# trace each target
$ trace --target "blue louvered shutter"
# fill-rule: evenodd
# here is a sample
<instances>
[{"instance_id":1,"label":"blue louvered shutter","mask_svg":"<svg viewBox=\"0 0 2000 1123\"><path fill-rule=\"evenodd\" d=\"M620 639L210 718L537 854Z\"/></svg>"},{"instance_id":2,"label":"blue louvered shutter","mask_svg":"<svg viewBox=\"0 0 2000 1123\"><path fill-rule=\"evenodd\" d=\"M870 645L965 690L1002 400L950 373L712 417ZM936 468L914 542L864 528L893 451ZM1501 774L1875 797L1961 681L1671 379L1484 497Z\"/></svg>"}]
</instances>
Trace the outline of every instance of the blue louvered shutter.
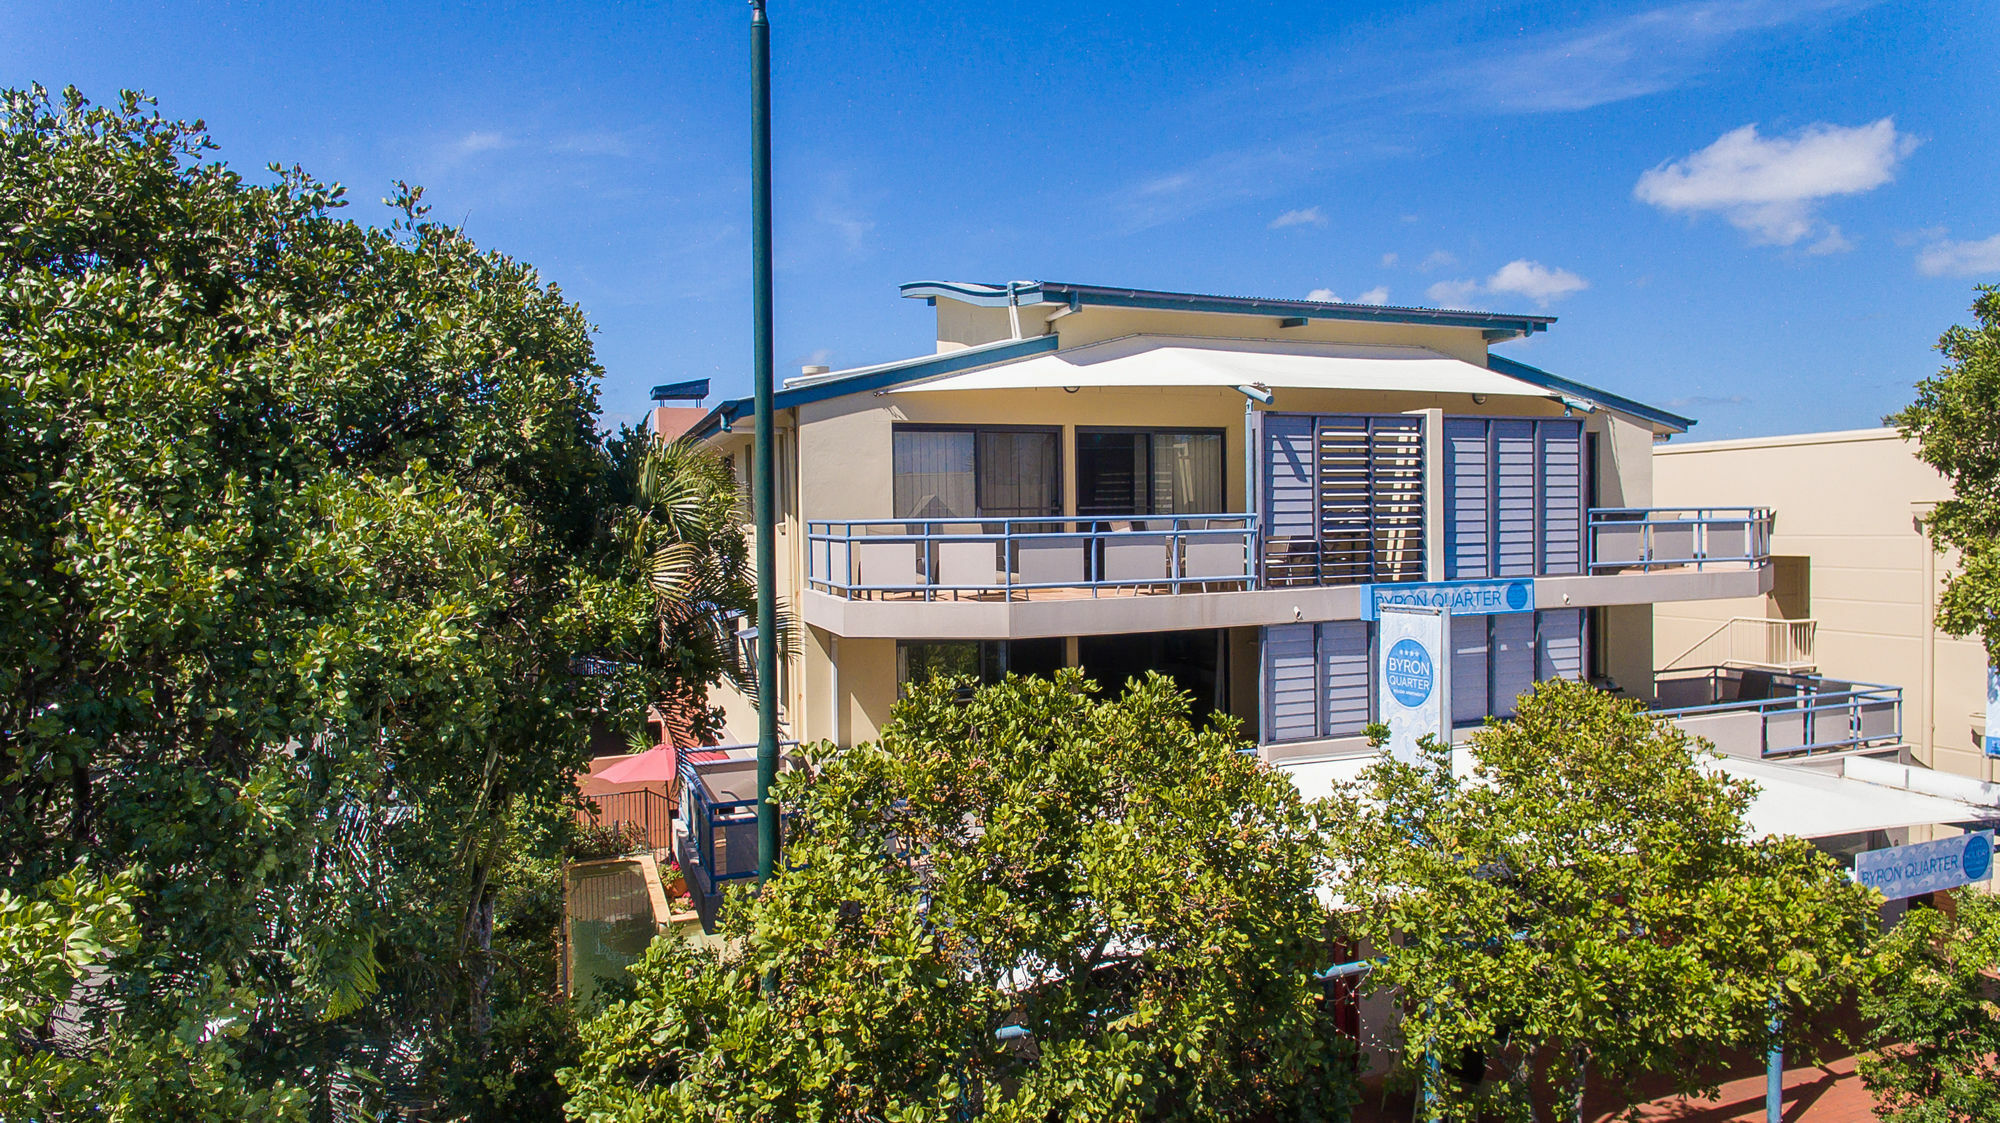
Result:
<instances>
[{"instance_id":1,"label":"blue louvered shutter","mask_svg":"<svg viewBox=\"0 0 2000 1123\"><path fill-rule=\"evenodd\" d=\"M1273 585L1310 584L1317 582L1318 527L1317 458L1314 420L1311 416L1268 414L1264 418L1265 440L1263 513L1266 580Z\"/></svg>"},{"instance_id":2,"label":"blue louvered shutter","mask_svg":"<svg viewBox=\"0 0 2000 1123\"><path fill-rule=\"evenodd\" d=\"M1450 691L1453 725L1479 722L1488 712L1488 667L1487 616L1462 616L1452 618L1450 640L1452 650Z\"/></svg>"},{"instance_id":3,"label":"blue louvered shutter","mask_svg":"<svg viewBox=\"0 0 2000 1123\"><path fill-rule=\"evenodd\" d=\"M1544 680L1559 678L1577 680L1583 678L1584 656L1583 609L1559 609L1539 612L1539 630L1537 679Z\"/></svg>"},{"instance_id":4,"label":"blue louvered shutter","mask_svg":"<svg viewBox=\"0 0 2000 1123\"><path fill-rule=\"evenodd\" d=\"M1495 567L1492 577L1533 576L1538 558L1536 535L1537 520L1535 423L1529 420L1503 419L1492 422L1494 470Z\"/></svg>"},{"instance_id":5,"label":"blue louvered shutter","mask_svg":"<svg viewBox=\"0 0 2000 1123\"><path fill-rule=\"evenodd\" d=\"M1530 690L1535 682L1536 656L1534 649L1535 613L1525 612L1490 616L1492 641L1490 654L1493 691L1489 713L1499 716L1514 715L1518 696Z\"/></svg>"},{"instance_id":6,"label":"blue louvered shutter","mask_svg":"<svg viewBox=\"0 0 2000 1123\"><path fill-rule=\"evenodd\" d=\"M1371 710L1369 625L1362 621L1339 621L1319 625L1319 655L1322 672L1322 694L1324 709L1323 736L1334 737L1358 734L1370 719Z\"/></svg>"},{"instance_id":7,"label":"blue louvered shutter","mask_svg":"<svg viewBox=\"0 0 2000 1123\"><path fill-rule=\"evenodd\" d=\"M1372 579L1372 472L1369 418L1361 416L1331 416L1319 418L1317 441L1319 500L1319 538L1323 579L1328 583L1351 583Z\"/></svg>"},{"instance_id":8,"label":"blue louvered shutter","mask_svg":"<svg viewBox=\"0 0 2000 1123\"><path fill-rule=\"evenodd\" d=\"M1563 418L1538 422L1542 484L1541 505L1543 553L1542 574L1567 575L1581 574L1584 510L1582 422Z\"/></svg>"},{"instance_id":9,"label":"blue louvered shutter","mask_svg":"<svg viewBox=\"0 0 2000 1123\"><path fill-rule=\"evenodd\" d=\"M1491 469L1486 421L1479 419L1449 418L1445 420L1447 577L1451 579L1479 579L1491 576Z\"/></svg>"},{"instance_id":10,"label":"blue louvered shutter","mask_svg":"<svg viewBox=\"0 0 2000 1123\"><path fill-rule=\"evenodd\" d=\"M1265 687L1267 696L1266 723L1269 740L1275 742L1306 740L1317 736L1319 713L1315 683L1315 627L1312 623L1268 626L1263 635Z\"/></svg>"}]
</instances>

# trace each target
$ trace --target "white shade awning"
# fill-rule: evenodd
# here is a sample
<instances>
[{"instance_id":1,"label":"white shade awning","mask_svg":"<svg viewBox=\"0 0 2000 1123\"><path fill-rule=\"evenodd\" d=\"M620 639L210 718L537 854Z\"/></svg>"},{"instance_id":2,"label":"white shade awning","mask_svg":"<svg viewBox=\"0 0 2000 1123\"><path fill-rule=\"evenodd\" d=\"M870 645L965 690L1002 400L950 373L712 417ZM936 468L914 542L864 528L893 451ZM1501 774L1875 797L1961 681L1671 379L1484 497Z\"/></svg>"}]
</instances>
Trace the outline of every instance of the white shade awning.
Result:
<instances>
[{"instance_id":1,"label":"white shade awning","mask_svg":"<svg viewBox=\"0 0 2000 1123\"><path fill-rule=\"evenodd\" d=\"M974 390L1104 387L1229 387L1255 385L1268 389L1298 388L1551 397L1547 389L1426 348L1262 340L1138 335L1113 339L895 388L892 394Z\"/></svg>"},{"instance_id":2,"label":"white shade awning","mask_svg":"<svg viewBox=\"0 0 2000 1123\"><path fill-rule=\"evenodd\" d=\"M1745 819L1752 835L1788 835L1815 838L1919 826L1944 825L2000 819L2000 786L1932 773L1914 777L1897 773L1922 771L1855 758L1825 762L1826 771L1814 766L1726 757L1704 761L1706 767L1758 785ZM1324 798L1342 784L1352 783L1380 754L1366 754L1319 761L1289 762L1279 765L1306 799ZM1928 786L1937 791L1916 790Z\"/></svg>"}]
</instances>

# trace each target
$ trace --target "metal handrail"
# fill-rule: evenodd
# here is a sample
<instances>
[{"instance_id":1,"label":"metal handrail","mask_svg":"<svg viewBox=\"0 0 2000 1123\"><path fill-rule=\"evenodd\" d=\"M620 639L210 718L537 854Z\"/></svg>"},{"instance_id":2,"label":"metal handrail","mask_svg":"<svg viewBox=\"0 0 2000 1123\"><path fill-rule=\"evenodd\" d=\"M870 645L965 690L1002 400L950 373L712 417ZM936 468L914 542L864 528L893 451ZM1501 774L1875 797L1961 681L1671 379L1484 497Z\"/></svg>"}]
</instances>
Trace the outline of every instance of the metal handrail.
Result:
<instances>
[{"instance_id":1,"label":"metal handrail","mask_svg":"<svg viewBox=\"0 0 2000 1123\"><path fill-rule=\"evenodd\" d=\"M1757 565L1769 561L1773 511L1764 507L1733 508L1590 508L1585 519L1590 540L1591 571L1636 568L1644 572L1661 567L1692 567L1700 572L1712 565ZM1628 535L1635 530L1638 537L1629 557L1603 557L1603 533L1608 527ZM1742 552L1710 549L1717 530L1742 531ZM1662 547L1662 530L1687 533L1687 548Z\"/></svg>"},{"instance_id":2,"label":"metal handrail","mask_svg":"<svg viewBox=\"0 0 2000 1123\"><path fill-rule=\"evenodd\" d=\"M1228 585L1256 586L1258 554L1257 514L1224 512L1197 515L1045 516L816 520L807 522L807 582L812 589L843 597L880 593L919 593L931 601L940 593L1000 593L1011 601L1015 594L1047 589L1101 589L1163 586L1178 594L1187 586ZM1081 551L1082 572L1076 580L1031 582L1018 579L1022 546L1039 542L1074 542ZM857 546L912 544L920 571L916 582L872 582L856 579ZM996 551L994 580L987 582L949 583L938 580L940 545L992 543ZM1107 576L1103 548L1143 538L1162 538L1164 573L1115 578ZM1209 542L1233 543L1242 547L1242 564L1230 573L1189 573L1187 547ZM1111 529L1115 521L1145 524L1142 528ZM877 528L897 528L878 534Z\"/></svg>"},{"instance_id":3,"label":"metal handrail","mask_svg":"<svg viewBox=\"0 0 2000 1123\"><path fill-rule=\"evenodd\" d=\"M706 781L704 770L755 763L757 745L739 745L685 750L679 765L681 796L678 812L681 822L675 853L685 873L704 894L713 894L720 883L754 878L757 874L756 798L719 800ZM719 834L724 841L724 861L717 860L715 843ZM797 747L797 741L780 742L780 753Z\"/></svg>"},{"instance_id":4,"label":"metal handrail","mask_svg":"<svg viewBox=\"0 0 2000 1123\"><path fill-rule=\"evenodd\" d=\"M1725 701L1653 711L1655 716L1674 721L1754 713L1759 719L1757 752L1759 756L1787 756L1859 748L1874 744L1897 743L1902 739L1901 688L1896 686L1843 681L1839 690L1822 690L1819 685L1826 681L1818 676L1772 673L1774 679L1792 680L1782 684L1798 693L1771 698ZM1886 706L1892 719L1890 727L1870 731L1866 718ZM1798 737L1772 735L1781 722ZM1701 668L1715 677L1732 668ZM1836 714L1831 731L1822 729L1822 723ZM1822 736L1836 730L1838 735Z\"/></svg>"}]
</instances>

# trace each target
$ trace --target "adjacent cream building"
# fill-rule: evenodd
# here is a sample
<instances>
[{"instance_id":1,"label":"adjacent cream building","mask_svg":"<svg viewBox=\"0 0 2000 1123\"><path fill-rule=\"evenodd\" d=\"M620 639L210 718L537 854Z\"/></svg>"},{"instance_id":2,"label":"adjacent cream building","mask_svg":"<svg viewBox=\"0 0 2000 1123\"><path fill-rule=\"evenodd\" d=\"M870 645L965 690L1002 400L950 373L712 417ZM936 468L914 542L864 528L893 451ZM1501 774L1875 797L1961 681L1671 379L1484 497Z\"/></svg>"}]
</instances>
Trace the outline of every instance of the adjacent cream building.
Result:
<instances>
[{"instance_id":1,"label":"adjacent cream building","mask_svg":"<svg viewBox=\"0 0 2000 1123\"><path fill-rule=\"evenodd\" d=\"M1678 507L1746 503L1773 509L1771 590L1755 597L1662 603L1655 608L1655 656L1661 669L1725 663L1787 663L1837 670L1844 677L1902 687L1904 738L1910 759L1933 769L1989 781L2000 780L2000 760L1983 755L1986 661L1980 641L1943 634L1935 625L1937 598L1952 559L1933 550L1918 521L1933 505L1951 495L1948 484L1892 429L1871 429L1657 446L1653 451L1654 500ZM1751 624L1763 620L1795 622L1788 626Z\"/></svg>"}]
</instances>

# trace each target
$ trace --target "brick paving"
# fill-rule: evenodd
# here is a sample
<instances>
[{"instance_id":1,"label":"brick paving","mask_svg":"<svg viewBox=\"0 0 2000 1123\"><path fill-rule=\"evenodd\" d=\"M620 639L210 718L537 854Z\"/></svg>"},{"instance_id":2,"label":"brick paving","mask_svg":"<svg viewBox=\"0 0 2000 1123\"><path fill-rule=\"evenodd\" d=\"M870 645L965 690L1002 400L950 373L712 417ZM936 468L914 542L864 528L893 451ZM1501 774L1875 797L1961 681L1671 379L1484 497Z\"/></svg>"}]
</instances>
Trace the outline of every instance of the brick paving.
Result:
<instances>
[{"instance_id":1,"label":"brick paving","mask_svg":"<svg viewBox=\"0 0 2000 1123\"><path fill-rule=\"evenodd\" d=\"M1856 1074L1854 1057L1841 1057L1813 1067L1787 1068L1783 1078L1783 1119L1788 1123L1873 1123L1877 1119L1872 1100ZM1716 1100L1686 1100L1673 1096L1643 1104L1636 1115L1641 1119L1663 1123L1730 1123L1734 1121L1762 1121L1765 1117L1766 1078L1761 1074L1724 1083ZM1605 1123L1618 1117L1617 1111L1600 1108L1590 1116L1597 1123Z\"/></svg>"},{"instance_id":2,"label":"brick paving","mask_svg":"<svg viewBox=\"0 0 2000 1123\"><path fill-rule=\"evenodd\" d=\"M1783 1079L1783 1118L1786 1123L1876 1123L1873 1102L1856 1074L1854 1057L1843 1056L1815 1065L1787 1069ZM1765 1117L1765 1077L1761 1071L1723 1083L1714 1100L1664 1097L1639 1104L1635 1118L1653 1123L1762 1123ZM1410 1098L1374 1093L1368 1094L1353 1115L1353 1123L1409 1123L1414 1117ZM1612 1123L1620 1118L1625 1105L1589 1098L1585 1117L1593 1123ZM1541 1117L1551 1117L1545 1108Z\"/></svg>"}]
</instances>

